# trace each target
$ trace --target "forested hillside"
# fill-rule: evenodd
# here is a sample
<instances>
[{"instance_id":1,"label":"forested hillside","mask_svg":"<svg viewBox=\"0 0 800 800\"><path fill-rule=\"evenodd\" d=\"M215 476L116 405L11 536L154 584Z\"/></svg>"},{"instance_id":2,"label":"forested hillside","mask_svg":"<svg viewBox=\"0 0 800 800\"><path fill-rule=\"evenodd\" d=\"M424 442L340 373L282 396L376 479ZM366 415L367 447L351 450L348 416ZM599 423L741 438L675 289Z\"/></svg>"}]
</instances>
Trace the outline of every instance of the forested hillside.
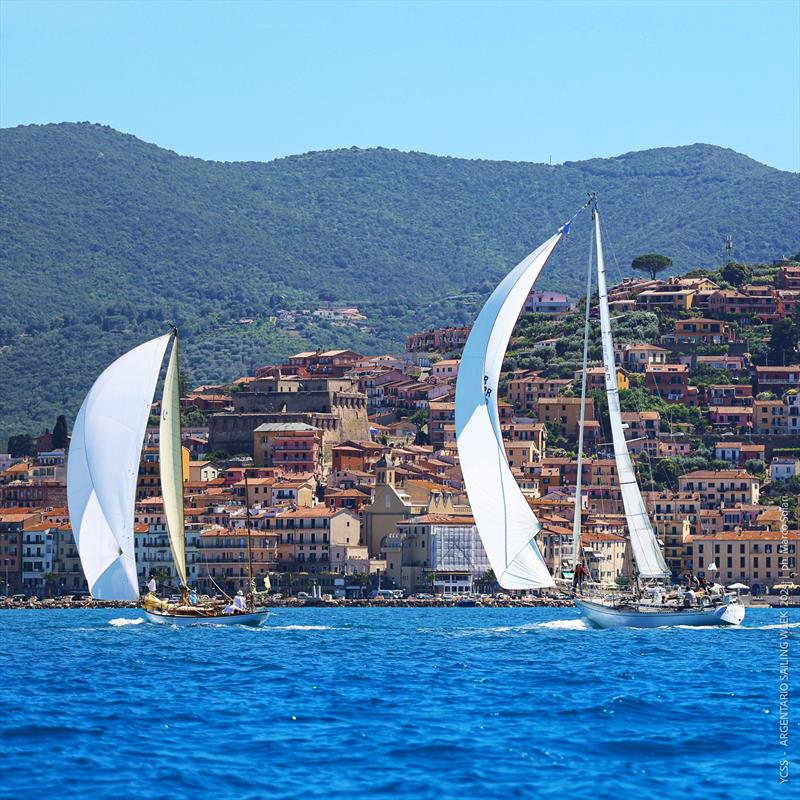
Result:
<instances>
[{"instance_id":1,"label":"forested hillside","mask_svg":"<svg viewBox=\"0 0 800 800\"><path fill-rule=\"evenodd\" d=\"M182 329L188 375L194 381L225 379L306 346L350 346L369 352L401 349L404 335L425 326L469 321L497 278L579 208L588 190L598 191L608 233L609 261L626 272L633 256L656 250L672 257L675 272L721 263L725 235L733 234L738 260L766 260L798 249L798 176L771 169L735 152L707 145L661 149L557 166L506 162L471 161L381 149L310 153L266 163L220 163L182 157L106 127L86 123L20 127L1 131L0 284L3 312L0 322L0 446L10 431L38 430L64 411L71 421L90 382L116 354L175 323ZM586 219L558 249L540 284L577 293L587 258ZM336 324L311 312L339 301L357 306L367 318L358 324Z\"/></svg>"}]
</instances>

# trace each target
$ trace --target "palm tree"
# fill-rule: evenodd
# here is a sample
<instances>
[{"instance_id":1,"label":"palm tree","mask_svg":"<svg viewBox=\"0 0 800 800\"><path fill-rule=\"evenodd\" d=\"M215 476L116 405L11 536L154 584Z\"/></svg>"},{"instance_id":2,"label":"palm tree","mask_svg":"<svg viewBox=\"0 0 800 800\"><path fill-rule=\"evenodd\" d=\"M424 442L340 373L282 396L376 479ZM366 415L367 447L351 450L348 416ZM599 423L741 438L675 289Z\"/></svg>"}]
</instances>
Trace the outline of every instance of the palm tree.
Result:
<instances>
[{"instance_id":1,"label":"palm tree","mask_svg":"<svg viewBox=\"0 0 800 800\"><path fill-rule=\"evenodd\" d=\"M153 572L153 576L156 580L159 585L165 588L171 580L171 574L170 570L164 567L161 567Z\"/></svg>"},{"instance_id":2,"label":"palm tree","mask_svg":"<svg viewBox=\"0 0 800 800\"><path fill-rule=\"evenodd\" d=\"M47 589L47 593L48 597L52 597L52 591L53 585L57 582L58 578L57 573L51 572L47 572L42 575L42 577Z\"/></svg>"},{"instance_id":3,"label":"palm tree","mask_svg":"<svg viewBox=\"0 0 800 800\"><path fill-rule=\"evenodd\" d=\"M480 577L479 582L481 584L491 586L491 593L494 595L499 587L494 570L490 568Z\"/></svg>"}]
</instances>

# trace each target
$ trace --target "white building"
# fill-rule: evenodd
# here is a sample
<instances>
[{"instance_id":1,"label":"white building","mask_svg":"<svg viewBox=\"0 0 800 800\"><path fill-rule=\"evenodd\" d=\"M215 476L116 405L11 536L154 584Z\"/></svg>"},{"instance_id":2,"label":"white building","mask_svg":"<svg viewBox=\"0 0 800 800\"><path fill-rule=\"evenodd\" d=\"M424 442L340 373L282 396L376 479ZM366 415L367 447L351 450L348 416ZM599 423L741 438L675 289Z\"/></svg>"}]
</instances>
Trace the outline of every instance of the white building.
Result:
<instances>
[{"instance_id":1,"label":"white building","mask_svg":"<svg viewBox=\"0 0 800 800\"><path fill-rule=\"evenodd\" d=\"M786 481L791 478L800 476L800 460L796 457L774 457L770 464L770 476L773 481Z\"/></svg>"},{"instance_id":2,"label":"white building","mask_svg":"<svg viewBox=\"0 0 800 800\"><path fill-rule=\"evenodd\" d=\"M397 532L387 538L386 546L387 576L408 593L433 590L437 593L449 592L463 594L471 592L475 581L481 578L491 567L472 517L444 514L427 514L397 524Z\"/></svg>"},{"instance_id":3,"label":"white building","mask_svg":"<svg viewBox=\"0 0 800 800\"><path fill-rule=\"evenodd\" d=\"M46 523L42 523L23 530L21 546L22 564L22 584L25 590L33 594L41 596L49 588L44 576L54 573L54 562L56 557L58 542L57 527Z\"/></svg>"}]
</instances>

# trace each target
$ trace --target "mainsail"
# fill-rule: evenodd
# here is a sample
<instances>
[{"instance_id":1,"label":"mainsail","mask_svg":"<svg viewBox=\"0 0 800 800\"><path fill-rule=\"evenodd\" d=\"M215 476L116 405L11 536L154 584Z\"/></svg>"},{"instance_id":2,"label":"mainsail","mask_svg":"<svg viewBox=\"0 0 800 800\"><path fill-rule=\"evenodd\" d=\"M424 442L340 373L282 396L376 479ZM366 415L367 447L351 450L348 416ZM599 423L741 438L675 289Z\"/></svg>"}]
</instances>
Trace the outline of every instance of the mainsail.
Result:
<instances>
[{"instance_id":1,"label":"mainsail","mask_svg":"<svg viewBox=\"0 0 800 800\"><path fill-rule=\"evenodd\" d=\"M638 575L645 578L666 578L670 575L651 525L643 499L641 495L628 451L622 423L607 291L604 260L600 231L600 216L595 208L594 213L597 259L597 270L601 334L605 375L605 381L614 454L630 541Z\"/></svg>"},{"instance_id":2,"label":"mainsail","mask_svg":"<svg viewBox=\"0 0 800 800\"><path fill-rule=\"evenodd\" d=\"M135 558L133 522L136 486L143 440L153 396L164 355L171 333L140 345L113 362L98 378L84 400L73 428L68 461L68 501L73 533L91 594L98 600L132 600L140 597Z\"/></svg>"},{"instance_id":3,"label":"mainsail","mask_svg":"<svg viewBox=\"0 0 800 800\"><path fill-rule=\"evenodd\" d=\"M178 338L175 334L163 390L159 433L160 463L160 475L165 514L172 556L182 586L188 587L185 548L185 538L183 490L182 446L180 428L180 402L178 356Z\"/></svg>"},{"instance_id":4,"label":"mainsail","mask_svg":"<svg viewBox=\"0 0 800 800\"><path fill-rule=\"evenodd\" d=\"M496 288L476 319L461 358L457 382L455 406L457 444L465 485L478 531L498 582L508 590L546 587L555 585L534 539L542 527L520 489L509 467L502 439L497 402L497 390L503 358L516 321L532 286L568 224L517 265Z\"/></svg>"}]
</instances>

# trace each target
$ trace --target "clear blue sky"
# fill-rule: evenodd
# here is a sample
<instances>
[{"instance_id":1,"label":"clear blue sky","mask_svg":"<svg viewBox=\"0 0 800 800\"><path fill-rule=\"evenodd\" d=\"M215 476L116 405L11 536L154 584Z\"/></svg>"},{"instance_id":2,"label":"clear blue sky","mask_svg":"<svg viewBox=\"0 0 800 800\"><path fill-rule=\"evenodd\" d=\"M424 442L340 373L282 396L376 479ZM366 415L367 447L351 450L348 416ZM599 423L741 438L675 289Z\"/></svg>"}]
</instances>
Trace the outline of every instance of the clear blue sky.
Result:
<instances>
[{"instance_id":1,"label":"clear blue sky","mask_svg":"<svg viewBox=\"0 0 800 800\"><path fill-rule=\"evenodd\" d=\"M800 171L800 1L764 0L757 2L422 2L101 2L1 0L0 9L0 125L86 120L103 123L184 154L219 160L264 160L305 151L353 146L382 146L463 157L563 162L654 147L704 142L730 147L777 168Z\"/></svg>"}]
</instances>

